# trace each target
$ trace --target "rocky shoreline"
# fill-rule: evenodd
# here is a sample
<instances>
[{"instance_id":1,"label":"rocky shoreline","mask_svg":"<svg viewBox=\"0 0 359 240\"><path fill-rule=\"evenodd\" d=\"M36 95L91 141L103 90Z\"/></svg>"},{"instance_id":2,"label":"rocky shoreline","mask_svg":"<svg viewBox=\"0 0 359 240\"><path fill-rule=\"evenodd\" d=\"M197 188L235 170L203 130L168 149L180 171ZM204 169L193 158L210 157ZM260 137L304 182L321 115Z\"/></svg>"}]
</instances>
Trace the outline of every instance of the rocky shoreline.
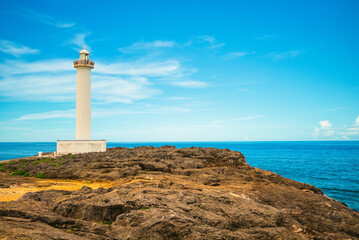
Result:
<instances>
[{"instance_id":1,"label":"rocky shoreline","mask_svg":"<svg viewBox=\"0 0 359 240\"><path fill-rule=\"evenodd\" d=\"M170 146L163 147L112 148L103 153L93 153L61 156L52 158L27 158L0 163L0 191L21 184L21 179L65 179L94 182L111 182L111 188L83 186L80 190L49 190L27 193L15 201L0 202L0 238L9 239L359 239L359 213L349 208L344 204L324 195L321 190L311 185L290 180L274 173L251 167L240 152L210 148L186 148L180 149Z\"/></svg>"}]
</instances>

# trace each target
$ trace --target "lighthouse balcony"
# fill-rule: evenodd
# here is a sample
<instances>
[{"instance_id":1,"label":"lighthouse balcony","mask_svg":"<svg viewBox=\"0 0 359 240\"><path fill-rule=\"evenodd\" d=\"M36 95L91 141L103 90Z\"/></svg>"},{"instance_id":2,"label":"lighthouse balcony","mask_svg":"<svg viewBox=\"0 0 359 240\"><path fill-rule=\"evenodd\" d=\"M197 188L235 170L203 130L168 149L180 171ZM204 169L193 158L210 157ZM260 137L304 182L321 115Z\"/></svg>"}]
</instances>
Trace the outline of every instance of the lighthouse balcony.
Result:
<instances>
[{"instance_id":1,"label":"lighthouse balcony","mask_svg":"<svg viewBox=\"0 0 359 240\"><path fill-rule=\"evenodd\" d=\"M81 59L83 60L78 60L74 61L74 67L91 67L93 68L95 63L91 61L88 59Z\"/></svg>"}]
</instances>

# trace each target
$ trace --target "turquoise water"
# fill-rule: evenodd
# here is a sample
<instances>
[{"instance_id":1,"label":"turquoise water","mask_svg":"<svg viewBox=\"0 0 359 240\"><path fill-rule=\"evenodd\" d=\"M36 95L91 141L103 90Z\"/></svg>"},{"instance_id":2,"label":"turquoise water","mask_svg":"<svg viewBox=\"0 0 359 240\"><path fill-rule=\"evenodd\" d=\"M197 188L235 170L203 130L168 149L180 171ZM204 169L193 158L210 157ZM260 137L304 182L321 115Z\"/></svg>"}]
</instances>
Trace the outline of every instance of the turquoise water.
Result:
<instances>
[{"instance_id":1,"label":"turquoise water","mask_svg":"<svg viewBox=\"0 0 359 240\"><path fill-rule=\"evenodd\" d=\"M143 143L121 143L111 142L107 143L107 147L114 147L118 146L131 148L138 146L154 146L173 145L180 148L193 146L202 147L228 148L229 149L242 152L245 156L247 161L250 165L277 173L283 176L294 180L311 184L321 189L326 195L330 197L346 203L350 207L359 211L359 141L321 141L319 142L197 142ZM47 152L51 152L56 150L56 142L48 143L0 143L0 160L24 157L35 155L38 151Z\"/></svg>"}]
</instances>

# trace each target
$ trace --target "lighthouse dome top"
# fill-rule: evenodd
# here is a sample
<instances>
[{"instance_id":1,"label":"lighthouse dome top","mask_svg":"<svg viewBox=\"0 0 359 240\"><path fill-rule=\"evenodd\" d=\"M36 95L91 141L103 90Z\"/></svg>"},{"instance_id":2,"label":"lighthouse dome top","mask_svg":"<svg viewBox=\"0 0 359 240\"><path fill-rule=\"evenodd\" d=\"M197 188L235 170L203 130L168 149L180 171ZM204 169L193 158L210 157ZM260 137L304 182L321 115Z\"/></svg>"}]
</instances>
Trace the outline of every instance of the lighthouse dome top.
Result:
<instances>
[{"instance_id":1,"label":"lighthouse dome top","mask_svg":"<svg viewBox=\"0 0 359 240\"><path fill-rule=\"evenodd\" d=\"M85 49L85 45L83 48L84 49L80 51L79 54L84 54L89 55L89 52Z\"/></svg>"}]
</instances>

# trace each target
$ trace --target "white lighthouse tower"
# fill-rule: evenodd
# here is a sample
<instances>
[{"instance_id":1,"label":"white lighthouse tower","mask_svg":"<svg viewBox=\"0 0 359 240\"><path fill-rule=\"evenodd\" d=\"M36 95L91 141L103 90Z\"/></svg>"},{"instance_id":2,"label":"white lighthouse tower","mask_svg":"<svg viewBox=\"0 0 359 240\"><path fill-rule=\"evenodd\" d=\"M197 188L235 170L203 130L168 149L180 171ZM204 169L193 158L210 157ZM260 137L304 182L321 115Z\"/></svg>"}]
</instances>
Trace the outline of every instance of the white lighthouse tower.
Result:
<instances>
[{"instance_id":1,"label":"white lighthouse tower","mask_svg":"<svg viewBox=\"0 0 359 240\"><path fill-rule=\"evenodd\" d=\"M89 57L89 53L84 47L79 54L80 56L78 60L74 61L74 66L77 70L77 84L76 107L76 140L57 140L57 154L75 153L96 152L106 151L106 140L91 140L91 71L94 67L94 62L90 61Z\"/></svg>"},{"instance_id":2,"label":"white lighthouse tower","mask_svg":"<svg viewBox=\"0 0 359 240\"><path fill-rule=\"evenodd\" d=\"M84 48L80 52L80 57L78 61L74 61L74 66L77 70L77 84L76 107L76 140L91 140L91 71L94 67L94 62L89 60L89 52Z\"/></svg>"}]
</instances>

